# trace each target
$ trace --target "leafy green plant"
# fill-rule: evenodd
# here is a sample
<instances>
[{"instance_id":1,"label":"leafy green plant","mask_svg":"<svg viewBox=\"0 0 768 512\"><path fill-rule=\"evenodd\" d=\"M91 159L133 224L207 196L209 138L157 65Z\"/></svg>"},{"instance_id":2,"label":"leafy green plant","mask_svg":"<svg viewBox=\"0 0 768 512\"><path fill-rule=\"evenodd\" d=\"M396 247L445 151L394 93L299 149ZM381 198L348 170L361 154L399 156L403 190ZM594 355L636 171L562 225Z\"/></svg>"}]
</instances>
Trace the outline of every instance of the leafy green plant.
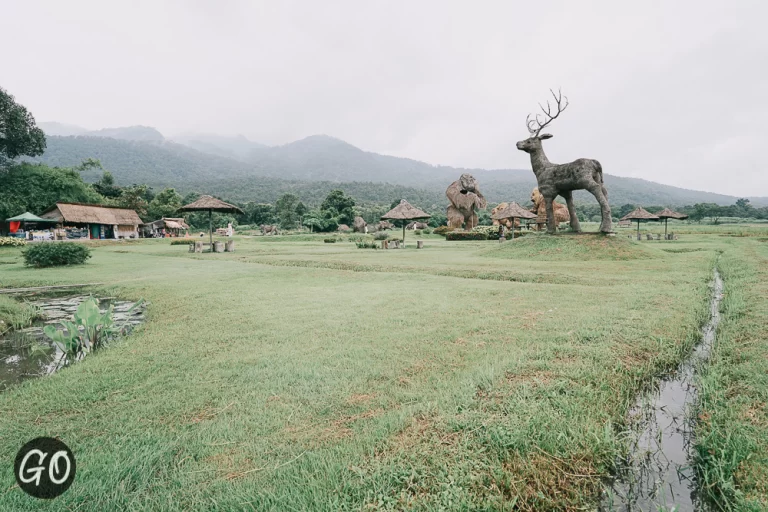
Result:
<instances>
[{"instance_id":1,"label":"leafy green plant","mask_svg":"<svg viewBox=\"0 0 768 512\"><path fill-rule=\"evenodd\" d=\"M382 231L374 234L374 239L377 240L382 241L380 240L385 240L388 238L388 234L386 232Z\"/></svg>"},{"instance_id":2,"label":"leafy green plant","mask_svg":"<svg viewBox=\"0 0 768 512\"><path fill-rule=\"evenodd\" d=\"M170 242L170 245L174 246L177 245L186 245L193 244L195 240L189 239L175 239Z\"/></svg>"},{"instance_id":3,"label":"leafy green plant","mask_svg":"<svg viewBox=\"0 0 768 512\"><path fill-rule=\"evenodd\" d=\"M361 241L356 243L357 248L364 249L378 249L377 243L373 242L365 242Z\"/></svg>"},{"instance_id":4,"label":"leafy green plant","mask_svg":"<svg viewBox=\"0 0 768 512\"><path fill-rule=\"evenodd\" d=\"M425 234L429 234L433 231L429 228L426 228L422 230L422 233Z\"/></svg>"},{"instance_id":5,"label":"leafy green plant","mask_svg":"<svg viewBox=\"0 0 768 512\"><path fill-rule=\"evenodd\" d=\"M436 228L433 230L433 234L444 235L447 233L451 232L455 229L454 228L447 226L440 226Z\"/></svg>"},{"instance_id":6,"label":"leafy green plant","mask_svg":"<svg viewBox=\"0 0 768 512\"><path fill-rule=\"evenodd\" d=\"M0 246L22 247L27 245L27 241L21 238L9 237L0 237Z\"/></svg>"},{"instance_id":7,"label":"leafy green plant","mask_svg":"<svg viewBox=\"0 0 768 512\"><path fill-rule=\"evenodd\" d=\"M81 243L67 242L44 242L28 246L22 253L24 259L25 265L38 268L46 267L72 265L84 264L91 256L89 248Z\"/></svg>"},{"instance_id":8,"label":"leafy green plant","mask_svg":"<svg viewBox=\"0 0 768 512\"><path fill-rule=\"evenodd\" d=\"M101 313L98 300L90 296L80 304L73 316L73 320L61 322L63 329L58 330L52 325L45 326L43 330L46 336L52 340L59 350L65 354L70 361L77 360L83 357L88 353L104 346L110 337L120 332L119 328L115 327L113 320L113 308L112 304L105 313ZM139 301L132 309L144 301Z\"/></svg>"},{"instance_id":9,"label":"leafy green plant","mask_svg":"<svg viewBox=\"0 0 768 512\"><path fill-rule=\"evenodd\" d=\"M461 240L488 240L488 236L486 233L474 231L464 232L466 231L456 231L452 232L445 233L446 240L460 241Z\"/></svg>"},{"instance_id":10,"label":"leafy green plant","mask_svg":"<svg viewBox=\"0 0 768 512\"><path fill-rule=\"evenodd\" d=\"M336 243L337 240L334 238L325 238L324 241L324 243Z\"/></svg>"}]
</instances>

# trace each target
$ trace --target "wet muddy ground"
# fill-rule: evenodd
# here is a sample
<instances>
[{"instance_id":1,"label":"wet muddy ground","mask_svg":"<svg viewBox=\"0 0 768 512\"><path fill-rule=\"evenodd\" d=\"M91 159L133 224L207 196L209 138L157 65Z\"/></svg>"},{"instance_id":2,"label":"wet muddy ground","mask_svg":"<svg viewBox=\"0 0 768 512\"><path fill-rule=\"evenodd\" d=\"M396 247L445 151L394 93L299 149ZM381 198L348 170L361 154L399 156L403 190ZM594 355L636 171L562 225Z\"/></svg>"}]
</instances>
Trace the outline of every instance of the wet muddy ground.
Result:
<instances>
[{"instance_id":1,"label":"wet muddy ground","mask_svg":"<svg viewBox=\"0 0 768 512\"><path fill-rule=\"evenodd\" d=\"M49 374L63 366L62 355L44 333L43 328L50 323L58 327L61 321L71 320L80 303L90 295L78 295L43 298L35 297L24 299L40 311L40 317L29 326L19 330L6 333L0 337L0 392L27 379L34 378ZM110 305L114 306L113 319L116 326L121 328L123 333L127 334L134 327L144 321L145 303L130 311L135 302L118 300L113 297L99 298L99 306L102 312L106 311ZM46 354L32 349L35 345L44 345L50 348Z\"/></svg>"}]
</instances>

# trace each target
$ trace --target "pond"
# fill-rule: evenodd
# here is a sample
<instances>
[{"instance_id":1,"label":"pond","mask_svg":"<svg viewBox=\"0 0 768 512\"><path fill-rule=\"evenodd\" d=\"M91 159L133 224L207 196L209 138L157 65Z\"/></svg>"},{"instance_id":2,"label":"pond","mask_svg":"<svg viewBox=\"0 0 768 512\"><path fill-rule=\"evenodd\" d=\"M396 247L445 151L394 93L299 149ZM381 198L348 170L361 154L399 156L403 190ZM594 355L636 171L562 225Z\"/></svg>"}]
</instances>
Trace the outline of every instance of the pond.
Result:
<instances>
[{"instance_id":1,"label":"pond","mask_svg":"<svg viewBox=\"0 0 768 512\"><path fill-rule=\"evenodd\" d=\"M0 335L0 393L25 380L50 374L69 363L64 356L44 333L43 328L50 323L61 329L60 322L71 320L77 308L90 295L78 295L28 299L28 303L37 308L41 315L28 327ZM120 328L122 335L126 335L136 326L144 322L145 318L144 314L147 303L143 303L134 308L135 302L119 300L113 297L97 297L102 314L110 305L114 306L113 319L115 326ZM45 353L32 349L37 345L47 346L50 350Z\"/></svg>"}]
</instances>

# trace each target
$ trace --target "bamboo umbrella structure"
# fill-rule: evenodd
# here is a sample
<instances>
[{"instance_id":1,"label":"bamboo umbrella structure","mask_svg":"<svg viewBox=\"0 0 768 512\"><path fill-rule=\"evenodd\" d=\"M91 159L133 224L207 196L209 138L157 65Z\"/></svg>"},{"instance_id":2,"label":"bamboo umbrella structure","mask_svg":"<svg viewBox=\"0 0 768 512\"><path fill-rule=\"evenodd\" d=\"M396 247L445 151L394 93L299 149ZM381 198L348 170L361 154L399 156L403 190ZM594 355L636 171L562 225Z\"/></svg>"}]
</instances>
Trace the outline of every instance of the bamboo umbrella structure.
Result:
<instances>
[{"instance_id":1,"label":"bamboo umbrella structure","mask_svg":"<svg viewBox=\"0 0 768 512\"><path fill-rule=\"evenodd\" d=\"M430 215L413 206L404 199L402 199L398 205L385 214L381 216L380 220L400 220L405 221L410 220L422 220L431 218ZM403 225L403 246L405 243L405 227L406 223L404 221Z\"/></svg>"},{"instance_id":2,"label":"bamboo umbrella structure","mask_svg":"<svg viewBox=\"0 0 768 512\"><path fill-rule=\"evenodd\" d=\"M628 220L637 220L637 235L639 240L640 234L639 228L641 220L654 220L658 221L660 218L641 207L638 208L626 215L620 219L621 221Z\"/></svg>"},{"instance_id":3,"label":"bamboo umbrella structure","mask_svg":"<svg viewBox=\"0 0 768 512\"><path fill-rule=\"evenodd\" d=\"M688 215L676 212L666 207L665 209L655 215L660 219L664 219L665 223L665 241L667 238L667 223L669 218L681 220L687 219Z\"/></svg>"},{"instance_id":4,"label":"bamboo umbrella structure","mask_svg":"<svg viewBox=\"0 0 768 512\"><path fill-rule=\"evenodd\" d=\"M233 213L243 214L243 211L238 207L215 198L209 195L204 195L192 203L181 207L178 211L184 211L188 212L195 211L209 211L209 225L210 233L209 237L211 252L213 252L212 229L212 212Z\"/></svg>"},{"instance_id":5,"label":"bamboo umbrella structure","mask_svg":"<svg viewBox=\"0 0 768 512\"><path fill-rule=\"evenodd\" d=\"M508 206L492 215L491 219L495 220L512 219L513 232L512 238L514 241L514 224L515 218L532 219L537 218L537 215L525 209L515 202L511 202Z\"/></svg>"}]
</instances>

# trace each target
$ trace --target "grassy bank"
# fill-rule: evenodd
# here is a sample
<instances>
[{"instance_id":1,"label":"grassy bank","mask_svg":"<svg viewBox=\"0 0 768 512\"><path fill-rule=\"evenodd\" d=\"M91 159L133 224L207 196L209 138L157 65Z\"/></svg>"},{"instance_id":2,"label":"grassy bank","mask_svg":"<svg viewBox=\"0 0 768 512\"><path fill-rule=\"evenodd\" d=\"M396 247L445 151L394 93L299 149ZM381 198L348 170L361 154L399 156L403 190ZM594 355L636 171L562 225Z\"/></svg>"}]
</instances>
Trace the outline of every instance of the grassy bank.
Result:
<instances>
[{"instance_id":1,"label":"grassy bank","mask_svg":"<svg viewBox=\"0 0 768 512\"><path fill-rule=\"evenodd\" d=\"M12 329L19 329L28 326L37 315L35 308L23 302L17 301L7 296L0 295L0 334Z\"/></svg>"},{"instance_id":2,"label":"grassy bank","mask_svg":"<svg viewBox=\"0 0 768 512\"><path fill-rule=\"evenodd\" d=\"M756 241L745 247L743 251L727 251L721 259L722 274L725 280L725 293L722 305L722 315L717 344L710 367L701 383L701 404L700 421L697 436L698 471L707 497L717 506L717 510L762 511L768 509L768 382L768 251L768 243Z\"/></svg>"},{"instance_id":3,"label":"grassy bank","mask_svg":"<svg viewBox=\"0 0 768 512\"><path fill-rule=\"evenodd\" d=\"M325 245L320 238L265 237L238 239L235 253L195 254L161 240L96 247L87 266L32 271L15 262L3 266L4 286L101 282L128 298L149 299L148 322L128 338L70 368L0 394L0 463L9 465L21 445L37 435L58 436L72 448L78 460L78 479L69 491L52 502L37 502L15 487L11 472L0 473L0 510L412 510L461 509L579 510L592 506L622 444L616 433L638 390L681 359L698 337L715 253L748 250L756 241L701 235L680 243L650 244L590 237L531 236L510 242L452 242L429 238L423 250L358 250L351 241Z\"/></svg>"}]
</instances>

